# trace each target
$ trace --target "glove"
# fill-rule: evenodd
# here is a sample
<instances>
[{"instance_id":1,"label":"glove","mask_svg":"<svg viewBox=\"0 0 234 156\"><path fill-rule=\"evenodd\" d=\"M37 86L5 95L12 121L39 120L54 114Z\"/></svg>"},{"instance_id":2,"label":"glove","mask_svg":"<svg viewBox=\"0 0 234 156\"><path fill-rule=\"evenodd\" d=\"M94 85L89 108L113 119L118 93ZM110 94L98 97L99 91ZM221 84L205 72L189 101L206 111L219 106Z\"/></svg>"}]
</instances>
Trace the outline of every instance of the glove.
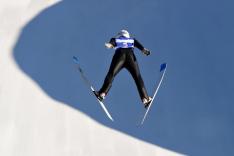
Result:
<instances>
[{"instance_id":1,"label":"glove","mask_svg":"<svg viewBox=\"0 0 234 156\"><path fill-rule=\"evenodd\" d=\"M142 51L142 53L146 55L146 56L150 55L151 52L147 49L145 47Z\"/></svg>"},{"instance_id":2,"label":"glove","mask_svg":"<svg viewBox=\"0 0 234 156\"><path fill-rule=\"evenodd\" d=\"M109 49L112 48L114 48L114 46L110 43L105 43L105 47Z\"/></svg>"}]
</instances>

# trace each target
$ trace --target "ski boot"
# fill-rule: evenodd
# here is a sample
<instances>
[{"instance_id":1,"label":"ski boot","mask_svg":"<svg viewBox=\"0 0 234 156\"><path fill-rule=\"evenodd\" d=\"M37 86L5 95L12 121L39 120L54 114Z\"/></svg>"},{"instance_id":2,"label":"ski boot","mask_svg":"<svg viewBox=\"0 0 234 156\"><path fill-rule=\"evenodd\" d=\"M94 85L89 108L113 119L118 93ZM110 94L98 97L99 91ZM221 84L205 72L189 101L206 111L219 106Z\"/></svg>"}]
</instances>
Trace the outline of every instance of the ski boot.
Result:
<instances>
[{"instance_id":1,"label":"ski boot","mask_svg":"<svg viewBox=\"0 0 234 156\"><path fill-rule=\"evenodd\" d=\"M104 93L99 93L99 91L94 91L95 96L101 101L103 101L105 98L106 94Z\"/></svg>"},{"instance_id":2,"label":"ski boot","mask_svg":"<svg viewBox=\"0 0 234 156\"><path fill-rule=\"evenodd\" d=\"M145 108L147 109L152 100L152 97L147 97L149 98L143 98L142 102L143 102Z\"/></svg>"}]
</instances>

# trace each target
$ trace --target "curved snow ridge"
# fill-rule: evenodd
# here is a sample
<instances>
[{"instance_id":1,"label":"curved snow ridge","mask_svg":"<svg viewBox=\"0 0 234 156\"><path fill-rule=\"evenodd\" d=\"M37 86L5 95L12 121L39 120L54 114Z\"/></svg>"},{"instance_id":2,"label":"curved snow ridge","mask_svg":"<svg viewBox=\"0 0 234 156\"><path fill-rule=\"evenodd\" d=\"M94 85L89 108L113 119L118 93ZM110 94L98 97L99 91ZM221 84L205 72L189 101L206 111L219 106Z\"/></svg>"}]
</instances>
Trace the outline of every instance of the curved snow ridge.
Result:
<instances>
[{"instance_id":1,"label":"curved snow ridge","mask_svg":"<svg viewBox=\"0 0 234 156\"><path fill-rule=\"evenodd\" d=\"M12 57L14 46L18 39L18 35L22 30L25 24L33 18L44 9L58 2L54 0L44 0L40 1L34 0L29 0L13 1L5 0L0 2L0 19L4 19L5 23L0 25L1 34L1 38L7 39L7 47L4 48L4 53L0 53L1 62L0 63L1 72L0 83L0 155L9 156L30 156L35 155L52 156L50 155L62 156L66 155L73 156L94 156L98 155L107 156L131 155L140 156L144 155L151 156L177 156L181 154L150 144L105 126L95 121L85 114L62 103L55 100L43 92L41 88L25 74L15 66L15 62ZM1 46L1 51L3 50Z\"/></svg>"}]
</instances>

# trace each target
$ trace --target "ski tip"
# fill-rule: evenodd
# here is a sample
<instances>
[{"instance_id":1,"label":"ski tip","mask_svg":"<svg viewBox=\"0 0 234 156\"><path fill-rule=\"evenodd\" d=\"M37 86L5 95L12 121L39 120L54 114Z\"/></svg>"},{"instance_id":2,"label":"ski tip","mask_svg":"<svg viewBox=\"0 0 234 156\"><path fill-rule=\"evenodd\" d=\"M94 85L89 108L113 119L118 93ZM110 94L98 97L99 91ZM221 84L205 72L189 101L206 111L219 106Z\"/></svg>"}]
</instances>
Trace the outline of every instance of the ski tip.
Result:
<instances>
[{"instance_id":1,"label":"ski tip","mask_svg":"<svg viewBox=\"0 0 234 156\"><path fill-rule=\"evenodd\" d=\"M74 62L78 63L78 58L75 56L73 56L73 58Z\"/></svg>"},{"instance_id":2,"label":"ski tip","mask_svg":"<svg viewBox=\"0 0 234 156\"><path fill-rule=\"evenodd\" d=\"M167 63L163 63L162 65L161 63L160 72L166 69L167 65Z\"/></svg>"}]
</instances>

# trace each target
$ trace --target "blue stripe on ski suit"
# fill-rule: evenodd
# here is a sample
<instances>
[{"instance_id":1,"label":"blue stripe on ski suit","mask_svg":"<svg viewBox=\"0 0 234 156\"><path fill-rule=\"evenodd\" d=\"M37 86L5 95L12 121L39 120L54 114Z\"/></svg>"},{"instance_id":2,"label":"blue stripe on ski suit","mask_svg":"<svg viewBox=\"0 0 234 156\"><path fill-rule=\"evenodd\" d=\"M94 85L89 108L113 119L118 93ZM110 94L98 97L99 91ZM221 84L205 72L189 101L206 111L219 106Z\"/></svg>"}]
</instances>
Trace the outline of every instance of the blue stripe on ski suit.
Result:
<instances>
[{"instance_id":1,"label":"blue stripe on ski suit","mask_svg":"<svg viewBox=\"0 0 234 156\"><path fill-rule=\"evenodd\" d=\"M116 38L115 40L116 44L116 48L134 48L134 39L132 38L118 37L120 38Z\"/></svg>"}]
</instances>

